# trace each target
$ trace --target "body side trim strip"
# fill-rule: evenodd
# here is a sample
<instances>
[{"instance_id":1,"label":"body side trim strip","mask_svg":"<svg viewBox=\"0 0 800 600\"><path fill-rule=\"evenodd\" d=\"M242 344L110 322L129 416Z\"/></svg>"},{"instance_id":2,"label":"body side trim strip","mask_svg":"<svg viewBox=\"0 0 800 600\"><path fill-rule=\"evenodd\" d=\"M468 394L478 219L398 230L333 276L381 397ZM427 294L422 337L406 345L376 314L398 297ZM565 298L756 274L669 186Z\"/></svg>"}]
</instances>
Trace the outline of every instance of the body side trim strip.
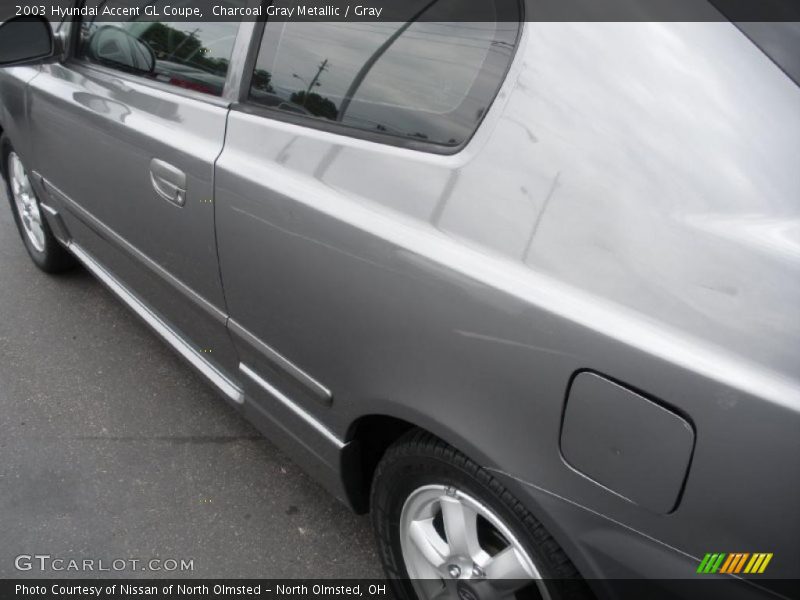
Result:
<instances>
[{"instance_id":1,"label":"body side trim strip","mask_svg":"<svg viewBox=\"0 0 800 600\"><path fill-rule=\"evenodd\" d=\"M306 411L268 382L244 363L240 363L239 367L240 371L249 377L252 381L260 386L272 396L324 437L335 446L339 449L343 449L347 445L325 426L314 417Z\"/></svg>"},{"instance_id":2,"label":"body side trim strip","mask_svg":"<svg viewBox=\"0 0 800 600\"><path fill-rule=\"evenodd\" d=\"M314 397L322 404L329 407L332 403L333 395L331 391L306 372L283 356L278 352L251 333L233 319L229 319L228 326L231 333L244 341L265 356L272 363L278 367L311 392Z\"/></svg>"},{"instance_id":3,"label":"body side trim strip","mask_svg":"<svg viewBox=\"0 0 800 600\"><path fill-rule=\"evenodd\" d=\"M108 242L113 244L129 255L179 292L216 321L223 325L227 323L227 315L219 309L138 249L70 198L45 178L44 185L46 192L64 204L68 211Z\"/></svg>"},{"instance_id":4,"label":"body side trim strip","mask_svg":"<svg viewBox=\"0 0 800 600\"><path fill-rule=\"evenodd\" d=\"M57 210L45 203L40 201L40 206L46 214L54 236L63 244L69 244L70 236L61 216Z\"/></svg>"},{"instance_id":5,"label":"body side trim strip","mask_svg":"<svg viewBox=\"0 0 800 600\"><path fill-rule=\"evenodd\" d=\"M132 293L89 254L74 242L70 242L67 247L86 267L89 271L103 283L154 330L158 335L172 347L232 401L238 404L244 404L244 393L239 387L204 358L198 351L193 348L143 302Z\"/></svg>"}]
</instances>

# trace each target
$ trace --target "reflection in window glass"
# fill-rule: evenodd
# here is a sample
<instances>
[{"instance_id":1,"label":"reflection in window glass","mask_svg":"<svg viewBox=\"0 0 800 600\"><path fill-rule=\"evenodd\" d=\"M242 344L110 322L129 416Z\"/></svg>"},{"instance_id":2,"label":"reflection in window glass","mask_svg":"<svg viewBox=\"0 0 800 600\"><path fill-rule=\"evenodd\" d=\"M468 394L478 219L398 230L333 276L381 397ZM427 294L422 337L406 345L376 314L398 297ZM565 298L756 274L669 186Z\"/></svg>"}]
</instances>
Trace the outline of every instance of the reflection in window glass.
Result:
<instances>
[{"instance_id":1,"label":"reflection in window glass","mask_svg":"<svg viewBox=\"0 0 800 600\"><path fill-rule=\"evenodd\" d=\"M495 22L495 9L500 0L485 0L486 22L464 23L444 20L457 14L458 0L429 1L424 20L411 18L426 4L409 1L409 21L405 23L352 22L346 23L308 22L267 23L251 86L251 101L277 109L376 133L453 146L460 145L471 136L494 98L510 62L519 27L518 23Z\"/></svg>"},{"instance_id":2,"label":"reflection in window glass","mask_svg":"<svg viewBox=\"0 0 800 600\"><path fill-rule=\"evenodd\" d=\"M85 20L81 25L78 53L79 57L92 62L187 89L218 96L222 94L238 28L238 23L210 22L154 22L134 19L126 22L97 22ZM120 0L116 2L100 0L96 4L111 5L155 5L161 10L165 2L174 7L192 4L189 0L180 1ZM221 4L227 6L243 6L246 0L229 0Z\"/></svg>"}]
</instances>

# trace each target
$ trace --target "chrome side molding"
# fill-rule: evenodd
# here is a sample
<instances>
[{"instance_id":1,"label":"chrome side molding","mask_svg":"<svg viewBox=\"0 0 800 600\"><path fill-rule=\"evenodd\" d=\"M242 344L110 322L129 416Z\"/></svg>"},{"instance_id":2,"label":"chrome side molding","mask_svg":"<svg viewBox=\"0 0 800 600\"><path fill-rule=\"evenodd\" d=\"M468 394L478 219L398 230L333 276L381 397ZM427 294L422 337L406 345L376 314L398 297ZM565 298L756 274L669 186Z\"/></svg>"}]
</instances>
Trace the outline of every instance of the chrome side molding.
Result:
<instances>
[{"instance_id":1,"label":"chrome side molding","mask_svg":"<svg viewBox=\"0 0 800 600\"><path fill-rule=\"evenodd\" d=\"M64 245L68 245L71 237L65 224L60 214L56 209L41 201L39 203L41 208L46 215L52 231L55 237Z\"/></svg>"},{"instance_id":2,"label":"chrome side molding","mask_svg":"<svg viewBox=\"0 0 800 600\"><path fill-rule=\"evenodd\" d=\"M268 345L260 340L233 319L228 319L228 328L231 333L260 353L273 365L295 380L302 386L323 406L330 407L333 401L333 395L331 391L313 377Z\"/></svg>"},{"instance_id":3,"label":"chrome side molding","mask_svg":"<svg viewBox=\"0 0 800 600\"><path fill-rule=\"evenodd\" d=\"M339 449L342 449L347 445L317 419L301 407L245 364L241 362L239 366L240 371L268 393L275 399L304 421L317 432Z\"/></svg>"},{"instance_id":4,"label":"chrome side molding","mask_svg":"<svg viewBox=\"0 0 800 600\"><path fill-rule=\"evenodd\" d=\"M131 292L89 254L75 242L71 242L66 246L86 268L105 285L152 328L160 337L172 347L204 376L229 399L238 404L244 404L244 393L238 386L221 372L196 350L192 347L155 313Z\"/></svg>"},{"instance_id":5,"label":"chrome side molding","mask_svg":"<svg viewBox=\"0 0 800 600\"><path fill-rule=\"evenodd\" d=\"M219 323L224 325L227 321L227 315L180 280L105 224L47 180L43 179L43 186L49 196L56 200L72 215L102 238L124 252L164 281Z\"/></svg>"}]
</instances>

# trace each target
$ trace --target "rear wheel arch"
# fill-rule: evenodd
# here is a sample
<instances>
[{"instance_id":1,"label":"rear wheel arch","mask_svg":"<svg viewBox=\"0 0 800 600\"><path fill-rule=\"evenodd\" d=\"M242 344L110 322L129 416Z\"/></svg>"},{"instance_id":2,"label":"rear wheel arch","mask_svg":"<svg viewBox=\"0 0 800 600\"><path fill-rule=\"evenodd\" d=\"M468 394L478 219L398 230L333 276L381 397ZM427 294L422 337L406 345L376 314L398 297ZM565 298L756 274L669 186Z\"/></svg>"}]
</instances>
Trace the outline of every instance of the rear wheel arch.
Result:
<instances>
[{"instance_id":1,"label":"rear wheel arch","mask_svg":"<svg viewBox=\"0 0 800 600\"><path fill-rule=\"evenodd\" d=\"M357 449L355 456L343 469L343 475L350 503L356 512L360 514L369 512L369 500L372 481L379 462L390 447L407 432L418 427L409 421L383 414L361 416L350 425L347 437L348 441L353 443Z\"/></svg>"},{"instance_id":2,"label":"rear wheel arch","mask_svg":"<svg viewBox=\"0 0 800 600\"><path fill-rule=\"evenodd\" d=\"M432 421L423 414L405 414L406 411L388 412L363 415L353 421L347 431L346 439L356 449L344 462L342 466L344 481L352 507L360 514L369 512L369 495L374 474L378 464L388 449L405 434L412 430L418 430L438 438L482 466L489 468L494 466L483 451L469 441L466 435L451 428L444 424Z\"/></svg>"},{"instance_id":3,"label":"rear wheel arch","mask_svg":"<svg viewBox=\"0 0 800 600\"><path fill-rule=\"evenodd\" d=\"M582 550L574 541L548 508L525 493L527 484L489 463L485 455L458 432L450 430L446 425L439 426L435 423L427 423L423 415L406 415L401 412L400 416L384 413L364 415L354 420L348 429L346 438L356 448L349 460L344 461L342 473L351 507L360 515L371 512L370 499L371 489L378 466L388 450L405 436L415 431L434 436L471 460L487 469L500 480L507 489L520 500L527 496L526 506L536 518L543 522L550 534L564 550L581 573L594 573L595 569Z\"/></svg>"}]
</instances>

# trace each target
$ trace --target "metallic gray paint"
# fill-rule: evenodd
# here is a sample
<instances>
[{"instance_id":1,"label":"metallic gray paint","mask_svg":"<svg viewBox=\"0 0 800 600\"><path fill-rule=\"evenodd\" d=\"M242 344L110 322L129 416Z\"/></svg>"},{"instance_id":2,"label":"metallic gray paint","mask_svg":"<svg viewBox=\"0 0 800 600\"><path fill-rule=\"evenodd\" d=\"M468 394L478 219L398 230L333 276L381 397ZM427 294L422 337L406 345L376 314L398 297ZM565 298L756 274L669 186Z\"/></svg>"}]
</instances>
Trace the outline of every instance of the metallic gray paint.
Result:
<instances>
[{"instance_id":1,"label":"metallic gray paint","mask_svg":"<svg viewBox=\"0 0 800 600\"><path fill-rule=\"evenodd\" d=\"M84 266L114 293L186 360L208 379L215 387L232 401L241 405L244 401L242 390L221 373L203 356L193 348L176 332L156 314L107 271L91 256L87 253L76 243L70 242L67 247L81 262Z\"/></svg>"},{"instance_id":2,"label":"metallic gray paint","mask_svg":"<svg viewBox=\"0 0 800 600\"><path fill-rule=\"evenodd\" d=\"M44 177L54 208L60 209L69 230L85 225L92 232L86 241L74 234L92 255L108 260L113 253L119 256L107 267L183 334L223 372L235 373L238 364L225 325L224 299L218 268L214 235L213 164L223 145L227 108L189 94L173 94L112 71L70 62L43 66L39 84L28 87L32 116L28 123L35 148L36 169ZM169 203L153 188L151 165L154 158L185 174L188 197L193 200L182 207ZM98 170L95 165L107 162L109 167ZM74 173L87 173L91 176L75 177Z\"/></svg>"},{"instance_id":3,"label":"metallic gray paint","mask_svg":"<svg viewBox=\"0 0 800 600\"><path fill-rule=\"evenodd\" d=\"M327 407L331 406L333 399L331 391L299 367L288 360L242 327L231 318L228 322L229 331L242 343L249 346L260 354L284 375L289 376L295 384L300 386L308 393L312 395L316 401Z\"/></svg>"},{"instance_id":4,"label":"metallic gray paint","mask_svg":"<svg viewBox=\"0 0 800 600\"><path fill-rule=\"evenodd\" d=\"M689 577L708 549L775 552L769 575L792 578L800 561L798 498L800 494L800 205L800 89L734 27L724 23L592 24L530 23L501 92L469 146L455 156L438 156L330 134L225 108L224 102L69 63L0 72L1 122L26 164L63 192L47 199L62 216L72 238L197 347L214 346L213 362L245 391L244 412L343 500L357 487L358 441L349 439L360 419L373 414L391 416L430 430L496 473L540 517L586 577ZM558 448L566 389L575 372L590 368L647 395L686 418L696 430L696 446L680 504L667 516L627 502L568 466ZM153 196L146 165L156 156L188 173L187 205L178 209ZM261 343L332 391L334 402L327 408L264 352ZM195 293L257 340L248 344L187 298ZM240 378L240 363L295 404L287 405L252 377ZM246 40L239 40L231 68L241 68L248 56ZM224 98L239 98L239 77L230 77ZM145 255L190 292L146 266ZM331 443L313 423L326 428L344 447Z\"/></svg>"},{"instance_id":5,"label":"metallic gray paint","mask_svg":"<svg viewBox=\"0 0 800 600\"><path fill-rule=\"evenodd\" d=\"M577 374L570 384L562 425L560 441L562 454L569 465L601 486L642 507L652 511L667 514L677 506L687 476L695 441L694 430L685 419L645 397L594 373L585 371Z\"/></svg>"}]
</instances>

